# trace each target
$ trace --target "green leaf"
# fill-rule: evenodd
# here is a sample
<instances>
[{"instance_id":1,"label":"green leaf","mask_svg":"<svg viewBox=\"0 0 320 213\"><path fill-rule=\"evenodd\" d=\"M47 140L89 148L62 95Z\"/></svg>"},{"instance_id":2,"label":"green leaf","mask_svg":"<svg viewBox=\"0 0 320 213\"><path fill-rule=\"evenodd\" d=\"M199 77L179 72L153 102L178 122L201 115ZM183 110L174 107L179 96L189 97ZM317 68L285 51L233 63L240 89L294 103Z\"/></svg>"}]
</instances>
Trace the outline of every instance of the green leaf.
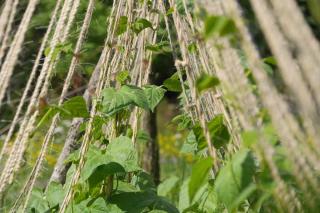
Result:
<instances>
[{"instance_id":1,"label":"green leaf","mask_svg":"<svg viewBox=\"0 0 320 213\"><path fill-rule=\"evenodd\" d=\"M307 5L310 12L313 18L319 26L320 22L320 1L318 0L307 0Z\"/></svg>"},{"instance_id":2,"label":"green leaf","mask_svg":"<svg viewBox=\"0 0 320 213\"><path fill-rule=\"evenodd\" d=\"M241 136L242 136L242 140L244 145L249 148L253 147L253 145L254 145L258 142L259 136L258 132L254 130L250 130L252 131L247 131L243 132Z\"/></svg>"},{"instance_id":3,"label":"green leaf","mask_svg":"<svg viewBox=\"0 0 320 213\"><path fill-rule=\"evenodd\" d=\"M102 91L103 100L102 103L102 110L105 114L110 115L111 115L128 106L134 102L125 94L117 91L113 88L107 88Z\"/></svg>"},{"instance_id":4,"label":"green leaf","mask_svg":"<svg viewBox=\"0 0 320 213\"><path fill-rule=\"evenodd\" d=\"M108 177L108 176L113 175L119 173L125 173L125 169L119 164L115 162L108 162L110 163L100 165L94 169L92 173L88 179L89 184L91 188L96 186L96 185L100 183Z\"/></svg>"},{"instance_id":5,"label":"green leaf","mask_svg":"<svg viewBox=\"0 0 320 213\"><path fill-rule=\"evenodd\" d=\"M118 25L116 31L116 35L118 36L124 33L125 31L126 33L128 23L128 19L127 16L121 16L119 19Z\"/></svg>"},{"instance_id":6,"label":"green leaf","mask_svg":"<svg viewBox=\"0 0 320 213\"><path fill-rule=\"evenodd\" d=\"M167 10L166 15L166 16L170 16L169 15L173 14L174 11L174 7L171 7Z\"/></svg>"},{"instance_id":7,"label":"green leaf","mask_svg":"<svg viewBox=\"0 0 320 213\"><path fill-rule=\"evenodd\" d=\"M251 184L253 180L253 176L255 172L255 163L253 157L251 153L248 149L242 149L232 157L231 161L228 162L220 171L215 182L215 190L217 194L219 200L226 205L226 206L230 211L235 208L234 203L245 189Z\"/></svg>"},{"instance_id":8,"label":"green leaf","mask_svg":"<svg viewBox=\"0 0 320 213\"><path fill-rule=\"evenodd\" d=\"M208 38L213 35L220 36L224 36L232 34L236 32L236 27L232 19L229 18L224 16L208 16L205 21L205 33L204 31L205 38Z\"/></svg>"},{"instance_id":9,"label":"green leaf","mask_svg":"<svg viewBox=\"0 0 320 213\"><path fill-rule=\"evenodd\" d=\"M136 175L134 175L131 181L131 184L135 186L138 189L142 191L145 191L156 192L156 186L153 180L153 177L147 173L143 171L138 171Z\"/></svg>"},{"instance_id":10,"label":"green leaf","mask_svg":"<svg viewBox=\"0 0 320 213\"><path fill-rule=\"evenodd\" d=\"M137 34L138 34L143 30L147 28L149 28L153 29L152 24L151 22L146 19L142 18L138 18L140 19L137 19L134 23L133 22L131 27L133 31Z\"/></svg>"},{"instance_id":11,"label":"green leaf","mask_svg":"<svg viewBox=\"0 0 320 213\"><path fill-rule=\"evenodd\" d=\"M168 90L168 91L177 92L182 92L181 82L180 84L180 82L178 73L173 74L170 78L169 78L164 81L163 84Z\"/></svg>"},{"instance_id":12,"label":"green leaf","mask_svg":"<svg viewBox=\"0 0 320 213\"><path fill-rule=\"evenodd\" d=\"M50 182L50 186L49 184L46 194L46 198L51 208L57 205L61 202L62 202L65 192L64 194L63 186L59 183L55 182Z\"/></svg>"},{"instance_id":13,"label":"green leaf","mask_svg":"<svg viewBox=\"0 0 320 213\"><path fill-rule=\"evenodd\" d=\"M212 168L213 162L212 158L208 157L208 158L201 159L196 163L193 165L189 185L189 189L188 191L191 202L192 201L195 195L200 188L206 181L208 179L208 175L211 168Z\"/></svg>"},{"instance_id":14,"label":"green leaf","mask_svg":"<svg viewBox=\"0 0 320 213\"><path fill-rule=\"evenodd\" d=\"M159 103L162 99L163 98L166 91L166 90L159 86L151 85L147 85L143 87L143 89L146 95L148 102L149 107L151 110L153 112L155 108Z\"/></svg>"},{"instance_id":15,"label":"green leaf","mask_svg":"<svg viewBox=\"0 0 320 213\"><path fill-rule=\"evenodd\" d=\"M158 197L155 193L147 191L143 191L145 192L126 192L112 195L110 199L110 202L117 205L120 209L126 212L134 213L138 213L142 212L147 208L161 210L172 213L178 213L179 211L170 203L166 200L161 197Z\"/></svg>"},{"instance_id":16,"label":"green leaf","mask_svg":"<svg viewBox=\"0 0 320 213\"><path fill-rule=\"evenodd\" d=\"M124 85L118 91L113 88L107 88L103 90L102 94L103 98L102 105L102 111L108 115L111 115L115 113L132 104L133 105L146 109L149 109L149 106L147 97L145 93L141 88L131 85Z\"/></svg>"},{"instance_id":17,"label":"green leaf","mask_svg":"<svg viewBox=\"0 0 320 213\"><path fill-rule=\"evenodd\" d=\"M48 202L45 199L45 197L42 191L43 190L37 189L33 189L32 194L31 192L30 202L28 204L28 209L30 209L30 212L38 212L36 213L46 212L49 208Z\"/></svg>"},{"instance_id":18,"label":"green leaf","mask_svg":"<svg viewBox=\"0 0 320 213\"><path fill-rule=\"evenodd\" d=\"M104 199L100 197L94 201L89 207L89 212L92 213L101 213L110 212L108 211L110 207L108 208ZM114 206L113 209L116 209Z\"/></svg>"},{"instance_id":19,"label":"green leaf","mask_svg":"<svg viewBox=\"0 0 320 213\"><path fill-rule=\"evenodd\" d=\"M172 51L170 45L171 44L167 41L162 41L156 44L148 44L146 45L146 49L157 53L167 53Z\"/></svg>"},{"instance_id":20,"label":"green leaf","mask_svg":"<svg viewBox=\"0 0 320 213\"><path fill-rule=\"evenodd\" d=\"M99 149L93 145L91 145L86 155L86 159L87 159L85 163L82 171L80 180L83 181L87 180L92 174L98 166L112 162L111 157L106 155Z\"/></svg>"},{"instance_id":21,"label":"green leaf","mask_svg":"<svg viewBox=\"0 0 320 213\"><path fill-rule=\"evenodd\" d=\"M178 115L172 119L172 122L176 124L178 124L178 131L181 131L186 129L190 129L192 126L192 119L186 114L181 114L179 115Z\"/></svg>"},{"instance_id":22,"label":"green leaf","mask_svg":"<svg viewBox=\"0 0 320 213\"><path fill-rule=\"evenodd\" d=\"M81 96L76 96L64 102L60 109L62 109L61 112L61 117L65 119L69 119L77 117L86 118L87 118L90 116L88 111L86 103L83 97Z\"/></svg>"},{"instance_id":23,"label":"green leaf","mask_svg":"<svg viewBox=\"0 0 320 213\"><path fill-rule=\"evenodd\" d=\"M138 155L136 150L130 138L124 136L120 136L120 137L113 139L107 147L106 154L107 155L111 157L111 161L119 164L123 166L124 167L126 172L131 172L140 170L139 166L138 165Z\"/></svg>"},{"instance_id":24,"label":"green leaf","mask_svg":"<svg viewBox=\"0 0 320 213\"><path fill-rule=\"evenodd\" d=\"M181 153L188 153L195 154L197 152L198 148L197 139L193 131L191 130L188 135L185 142L184 143L181 149Z\"/></svg>"},{"instance_id":25,"label":"green leaf","mask_svg":"<svg viewBox=\"0 0 320 213\"><path fill-rule=\"evenodd\" d=\"M201 93L201 92L211 88L215 88L216 86L220 84L220 82L218 78L207 74L203 74L197 79L196 83L196 87L198 92Z\"/></svg>"},{"instance_id":26,"label":"green leaf","mask_svg":"<svg viewBox=\"0 0 320 213\"><path fill-rule=\"evenodd\" d=\"M41 117L40 121L39 121L37 126L36 129L40 128L46 124L51 121L51 120L59 111L59 109L53 106L51 107L49 107L46 113Z\"/></svg>"},{"instance_id":27,"label":"green leaf","mask_svg":"<svg viewBox=\"0 0 320 213\"><path fill-rule=\"evenodd\" d=\"M217 115L209 122L208 123L208 128L210 133L211 139L212 142L215 148L219 148L225 145L229 142L230 138L230 134L228 129L223 120L223 115Z\"/></svg>"},{"instance_id":28,"label":"green leaf","mask_svg":"<svg viewBox=\"0 0 320 213\"><path fill-rule=\"evenodd\" d=\"M179 180L179 178L175 176L172 176L168 178L158 185L157 194L160 196L166 196L176 187Z\"/></svg>"},{"instance_id":29,"label":"green leaf","mask_svg":"<svg viewBox=\"0 0 320 213\"><path fill-rule=\"evenodd\" d=\"M277 66L277 62L275 58L276 57L270 56L269 57L263 58L263 62L269 64L270 65Z\"/></svg>"},{"instance_id":30,"label":"green leaf","mask_svg":"<svg viewBox=\"0 0 320 213\"><path fill-rule=\"evenodd\" d=\"M116 77L117 83L118 81L121 85L123 84L128 80L130 80L129 72L128 70L124 70L124 71L119 72Z\"/></svg>"}]
</instances>

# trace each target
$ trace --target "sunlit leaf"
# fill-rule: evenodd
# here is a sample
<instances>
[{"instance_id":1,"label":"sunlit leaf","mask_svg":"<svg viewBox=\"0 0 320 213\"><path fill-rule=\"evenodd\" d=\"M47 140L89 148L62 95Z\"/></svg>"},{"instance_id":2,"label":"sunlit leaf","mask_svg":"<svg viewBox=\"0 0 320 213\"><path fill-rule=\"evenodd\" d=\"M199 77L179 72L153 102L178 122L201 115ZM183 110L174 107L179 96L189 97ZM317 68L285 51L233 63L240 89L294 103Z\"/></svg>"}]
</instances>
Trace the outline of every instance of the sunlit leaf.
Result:
<instances>
[{"instance_id":1,"label":"sunlit leaf","mask_svg":"<svg viewBox=\"0 0 320 213\"><path fill-rule=\"evenodd\" d=\"M146 19L142 18L138 18L140 19L137 19L134 23L133 22L131 27L133 31L137 34L138 34L143 30L147 28L149 28L153 29L152 24L151 22Z\"/></svg>"},{"instance_id":2,"label":"sunlit leaf","mask_svg":"<svg viewBox=\"0 0 320 213\"><path fill-rule=\"evenodd\" d=\"M229 208L227 209L235 208L234 203L237 199L240 194L251 184L253 180L253 176L255 172L255 165L253 157L251 152L247 149L241 150L232 157L231 161L226 164L220 171L215 182L215 189L219 200L225 204Z\"/></svg>"},{"instance_id":3,"label":"sunlit leaf","mask_svg":"<svg viewBox=\"0 0 320 213\"><path fill-rule=\"evenodd\" d=\"M153 112L155 108L163 98L166 91L166 90L161 87L153 85L147 85L143 87L143 89L147 97L148 101L149 107L151 110Z\"/></svg>"},{"instance_id":4,"label":"sunlit leaf","mask_svg":"<svg viewBox=\"0 0 320 213\"><path fill-rule=\"evenodd\" d=\"M196 83L196 87L198 92L201 93L201 92L211 88L215 88L216 86L220 84L220 82L218 78L217 77L206 74L203 74L197 79Z\"/></svg>"},{"instance_id":5,"label":"sunlit leaf","mask_svg":"<svg viewBox=\"0 0 320 213\"><path fill-rule=\"evenodd\" d=\"M195 195L200 188L208 179L208 175L211 168L212 168L213 162L212 158L203 158L205 159L200 159L198 162L193 165L189 185L189 191L188 191L191 202L192 201Z\"/></svg>"},{"instance_id":6,"label":"sunlit leaf","mask_svg":"<svg viewBox=\"0 0 320 213\"><path fill-rule=\"evenodd\" d=\"M125 31L126 33L128 23L128 19L127 16L121 16L119 19L118 25L116 31L116 35L118 35L118 36L124 33Z\"/></svg>"},{"instance_id":7,"label":"sunlit leaf","mask_svg":"<svg viewBox=\"0 0 320 213\"><path fill-rule=\"evenodd\" d=\"M208 16L205 21L205 31L204 33L206 38L207 38L213 35L222 36L224 36L232 34L236 32L236 28L234 23L233 20L225 16Z\"/></svg>"},{"instance_id":8,"label":"sunlit leaf","mask_svg":"<svg viewBox=\"0 0 320 213\"><path fill-rule=\"evenodd\" d=\"M180 179L176 176L172 176L168 178L158 185L158 189L157 189L159 197L160 196L166 196L176 187L179 180Z\"/></svg>"}]
</instances>

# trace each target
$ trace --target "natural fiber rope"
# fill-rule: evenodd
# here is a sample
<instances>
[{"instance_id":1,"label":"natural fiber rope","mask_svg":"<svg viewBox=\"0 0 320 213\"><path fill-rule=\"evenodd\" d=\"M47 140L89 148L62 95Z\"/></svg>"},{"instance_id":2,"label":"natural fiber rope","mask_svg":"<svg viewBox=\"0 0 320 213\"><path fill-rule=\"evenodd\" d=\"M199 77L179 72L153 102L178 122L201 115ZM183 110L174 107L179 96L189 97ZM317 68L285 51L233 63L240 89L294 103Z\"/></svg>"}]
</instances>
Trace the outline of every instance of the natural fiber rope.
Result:
<instances>
[{"instance_id":1,"label":"natural fiber rope","mask_svg":"<svg viewBox=\"0 0 320 213\"><path fill-rule=\"evenodd\" d=\"M44 80L49 73L52 62L52 55L55 48L58 43L60 35L65 31L69 29L64 29L64 24L67 17L67 13L72 7L72 0L66 0L64 3L58 23L50 45L50 51L48 57L46 57L43 65L29 104L27 111L21 125L12 149L9 158L6 163L2 174L0 178L0 193L2 193L5 188L12 178L13 172L16 171L21 160L29 133L32 131L35 118L39 112L37 109L37 104L39 100L39 95L43 87L42 86Z\"/></svg>"},{"instance_id":2,"label":"natural fiber rope","mask_svg":"<svg viewBox=\"0 0 320 213\"><path fill-rule=\"evenodd\" d=\"M59 118L59 114L54 116L48 131L45 137L40 153L33 169L30 175L29 179L25 185L24 189L22 190L20 198L22 198L24 194L26 195L23 210L25 210L31 195L32 190L36 180L40 172L44 158L46 154L49 143L52 139L53 134L57 123ZM81 30L75 49L75 54L81 51L84 41L90 25L91 19L93 13L94 5L95 0L90 0ZM75 71L76 66L80 60L75 55L72 59L69 69L63 88L59 101L58 106L61 106L68 91L71 81L73 75ZM13 213L17 209L18 205L11 210ZM17 198L16 203L20 202Z\"/></svg>"},{"instance_id":3,"label":"natural fiber rope","mask_svg":"<svg viewBox=\"0 0 320 213\"><path fill-rule=\"evenodd\" d=\"M247 54L250 64L253 69L253 73L258 83L258 87L261 93L262 100L266 105L270 111L270 114L273 118L274 124L277 129L282 141L286 142L291 143L290 141L295 139L291 138L292 133L288 133L288 130L284 131L284 128L290 128L295 123L294 119L290 117L291 113L290 113L286 104L277 93L274 89L274 87L268 78L262 67L260 63L259 56L255 47L251 40L250 36L247 30L242 21L241 15L237 12L235 19L238 29L239 29L243 39L243 47ZM237 11L236 6L233 6L233 11ZM232 1L227 1L231 4L237 4ZM298 127L295 128L298 133L300 131ZM289 118L292 120L286 122ZM290 139L288 140L288 136ZM291 155L291 153L288 154Z\"/></svg>"},{"instance_id":4,"label":"natural fiber rope","mask_svg":"<svg viewBox=\"0 0 320 213\"><path fill-rule=\"evenodd\" d=\"M12 4L13 4L12 7L8 20L7 27L6 27L2 41L2 42L0 42L0 66L1 68L2 61L6 51L8 47L9 39L11 33L14 20L16 14L17 8L19 1L20 0L14 0ZM1 32L1 28L0 30ZM1 41L1 37L0 40Z\"/></svg>"},{"instance_id":5,"label":"natural fiber rope","mask_svg":"<svg viewBox=\"0 0 320 213\"><path fill-rule=\"evenodd\" d=\"M96 113L97 99L94 99L92 105L90 113L90 118L88 122L87 126L80 149L80 155L79 153L80 158L78 166L76 170L71 179L70 186L66 190L66 194L60 207L59 212L61 213L65 212L67 207L69 203L73 197L73 187L78 181L80 177L80 174L85 162L85 155L89 148L90 134L93 127L93 118ZM115 15L111 12L111 18L114 15L114 24L112 19L110 22L107 39L106 40L106 44L101 57L105 57L110 54L110 48L108 47L108 43L113 40L115 32L116 25L118 21L120 12L120 6L124 2L121 0L117 3L118 8ZM105 79L106 75L106 68L108 61L104 61L99 76L95 93L97 98L99 98L101 94L103 83ZM113 12L116 5L115 1L113 7Z\"/></svg>"},{"instance_id":6,"label":"natural fiber rope","mask_svg":"<svg viewBox=\"0 0 320 213\"><path fill-rule=\"evenodd\" d=\"M17 31L14 38L0 71L0 106L2 105L2 101L5 95L6 90L9 84L11 76L13 72L15 65L16 65L19 54L22 48L22 46L26 33L34 11L39 0L30 0L21 22Z\"/></svg>"},{"instance_id":7,"label":"natural fiber rope","mask_svg":"<svg viewBox=\"0 0 320 213\"><path fill-rule=\"evenodd\" d=\"M1 12L0 19L0 44L2 44L3 38L5 34L5 30L8 24L10 19L6 18L9 17L13 7L13 3L12 0L6 0L4 4L3 9Z\"/></svg>"},{"instance_id":8,"label":"natural fiber rope","mask_svg":"<svg viewBox=\"0 0 320 213\"><path fill-rule=\"evenodd\" d=\"M30 90L33 82L36 76L36 72L40 64L41 59L46 46L49 39L49 36L52 31L54 24L56 21L58 12L62 2L62 0L59 0L56 5L53 14L52 12L52 17L48 26L47 30L40 47L36 58L29 78L27 84L25 88L19 104L15 113L15 115L12 122L9 130L4 141L1 152L0 153L0 163L3 156L6 151L7 151L9 143L14 132L16 126L18 122L21 111L27 98L28 93Z\"/></svg>"}]
</instances>

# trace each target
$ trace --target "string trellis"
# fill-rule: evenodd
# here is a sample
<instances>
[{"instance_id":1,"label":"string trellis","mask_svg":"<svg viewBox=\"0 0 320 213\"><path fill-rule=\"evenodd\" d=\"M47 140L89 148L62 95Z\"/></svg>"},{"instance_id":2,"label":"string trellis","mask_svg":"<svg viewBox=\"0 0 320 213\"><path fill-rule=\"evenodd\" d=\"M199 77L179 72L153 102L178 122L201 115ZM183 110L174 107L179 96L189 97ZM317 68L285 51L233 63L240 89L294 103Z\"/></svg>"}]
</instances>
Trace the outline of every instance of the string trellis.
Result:
<instances>
[{"instance_id":1,"label":"string trellis","mask_svg":"<svg viewBox=\"0 0 320 213\"><path fill-rule=\"evenodd\" d=\"M278 64L285 90L280 92L270 77L264 70L261 57L243 17L241 5L235 0L197 0L194 8L200 10L206 9L210 14L217 16L228 16L232 18L238 30L237 35L239 39L236 48L227 37L217 37L205 40L197 37L204 27L203 20L194 15L188 7L188 0L150 1L121 0L114 1L108 19L107 33L99 59L91 76L88 87L83 95L90 113L89 119L73 118L64 145L49 182L56 181L63 182L61 178L67 169L63 163L75 146L80 126L85 122L86 126L79 150L79 161L69 184L64 186L66 191L58 212L66 212L75 195L74 188L78 182L86 160L85 156L93 140L94 118L99 115L98 104L104 88L121 86L116 82L117 73L125 70L129 71L132 84L140 87L149 83L153 53L145 48L147 44L156 45L158 37L157 30L163 21L167 33L186 104L183 109L191 118L194 123L199 122L206 140L208 148L207 154L213 158L213 179L223 165L227 155L232 156L242 145L241 132L257 130L260 139L253 149L261 162L266 162L276 185L272 194L279 206L289 212L302 212L302 205L313 207L317 205L314 194L319 195L319 180L317 176L320 147L320 111L320 97L317 93L319 86L320 46L306 22L295 0L263 0L259 1L249 0L266 41ZM39 105L48 94L52 77L61 55L55 56L55 49L68 40L81 4L81 0L57 0L24 90L2 147L0 157L3 168L0 177L0 196L4 195L20 169L26 149L30 142L30 136L36 129L36 121L40 114ZM14 35L14 23L20 0L7 0L3 3L0 20L0 108L9 86L30 24L40 0L29 0ZM42 142L42 146L32 170L10 212L26 210L32 191L43 168L43 164L60 118L59 112L53 118ZM267 110L280 141L281 146L286 149L285 155L291 164L291 171L300 193L307 197L306 205L302 201L292 185L288 184L282 177L274 159L276 149L268 143L264 123L259 115L263 109ZM82 24L77 34L77 40L57 105L61 107L65 100L73 77L80 62L79 54L83 50L92 21L96 0L90 0L85 2L86 8ZM222 113L224 122L231 133L231 143L223 150L215 148L207 126L208 121ZM129 32L129 24L125 33L117 36L117 29L120 19L125 16L130 24L140 17L149 20L153 26L136 35ZM213 90L200 95L196 90L196 81L203 73L218 76L222 84ZM123 122L132 127L132 143L136 145L137 136L141 123L142 111L136 106L128 118ZM240 47L255 79L257 91L254 91L241 62ZM118 136L117 123L108 123L105 133L110 140ZM195 51L188 51L189 44L197 46ZM170 15L166 14L169 8L173 10ZM178 5L182 6L183 12L179 11ZM295 32L298 25L301 33ZM186 80L182 77L185 71ZM176 49L174 41L179 45ZM47 47L48 53L44 54Z\"/></svg>"}]
</instances>

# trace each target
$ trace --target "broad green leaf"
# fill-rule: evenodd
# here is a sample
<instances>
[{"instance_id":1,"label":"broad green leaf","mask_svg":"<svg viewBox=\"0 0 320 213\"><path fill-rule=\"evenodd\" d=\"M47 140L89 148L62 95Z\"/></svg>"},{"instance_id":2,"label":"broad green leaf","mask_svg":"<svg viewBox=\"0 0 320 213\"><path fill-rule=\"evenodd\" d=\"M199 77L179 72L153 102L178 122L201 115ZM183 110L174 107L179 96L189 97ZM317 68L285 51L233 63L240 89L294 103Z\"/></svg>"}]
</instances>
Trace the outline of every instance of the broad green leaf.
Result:
<instances>
[{"instance_id":1,"label":"broad green leaf","mask_svg":"<svg viewBox=\"0 0 320 213\"><path fill-rule=\"evenodd\" d=\"M179 196L178 207L181 213L183 210L187 209L191 204L189 196L189 186L190 178L184 180L180 188Z\"/></svg>"},{"instance_id":2,"label":"broad green leaf","mask_svg":"<svg viewBox=\"0 0 320 213\"><path fill-rule=\"evenodd\" d=\"M128 23L128 19L127 16L121 16L119 19L118 25L116 31L116 35L118 35L118 36L124 33L125 31L126 33Z\"/></svg>"},{"instance_id":3,"label":"broad green leaf","mask_svg":"<svg viewBox=\"0 0 320 213\"><path fill-rule=\"evenodd\" d=\"M151 85L147 85L143 87L143 89L146 95L148 101L149 107L151 110L153 112L155 108L160 102L164 96L166 90L159 86Z\"/></svg>"},{"instance_id":4,"label":"broad green leaf","mask_svg":"<svg viewBox=\"0 0 320 213\"><path fill-rule=\"evenodd\" d=\"M63 103L62 107L63 111L61 111L61 117L67 119L73 118L75 117L88 118L89 116L89 114L86 103L83 97L81 96L77 96L70 99Z\"/></svg>"},{"instance_id":5,"label":"broad green leaf","mask_svg":"<svg viewBox=\"0 0 320 213\"><path fill-rule=\"evenodd\" d=\"M181 82L180 84L180 82L178 73L173 74L170 78L169 78L164 81L163 84L168 90L168 91L177 92L182 92Z\"/></svg>"},{"instance_id":6,"label":"broad green leaf","mask_svg":"<svg viewBox=\"0 0 320 213\"><path fill-rule=\"evenodd\" d=\"M197 79L196 83L196 87L198 92L201 93L201 92L211 88L215 88L216 86L220 84L220 82L218 78L207 74L203 74Z\"/></svg>"},{"instance_id":7,"label":"broad green leaf","mask_svg":"<svg viewBox=\"0 0 320 213\"><path fill-rule=\"evenodd\" d=\"M234 23L233 20L227 17L223 16L208 16L205 21L205 30L204 35L205 33L205 38L207 38L213 35L220 36L224 36L232 34L236 32L236 28Z\"/></svg>"},{"instance_id":8,"label":"broad green leaf","mask_svg":"<svg viewBox=\"0 0 320 213\"><path fill-rule=\"evenodd\" d=\"M235 208L234 204L243 191L251 184L253 180L253 176L255 172L255 163L253 157L251 153L248 149L242 149L232 157L231 161L228 162L220 171L215 182L215 190L220 201L225 204L228 209L231 210Z\"/></svg>"},{"instance_id":9,"label":"broad green leaf","mask_svg":"<svg viewBox=\"0 0 320 213\"><path fill-rule=\"evenodd\" d=\"M154 193L146 191L147 192L126 192L112 195L110 199L111 204L116 204L122 211L127 212L134 213L138 213L143 212L144 209L154 204L157 198L157 197Z\"/></svg>"},{"instance_id":10,"label":"broad green leaf","mask_svg":"<svg viewBox=\"0 0 320 213\"><path fill-rule=\"evenodd\" d=\"M133 105L146 109L150 108L149 107L148 100L145 93L141 88L131 85L123 85L118 91L113 88L107 88L103 90L102 94L103 98L102 105L102 111L108 115L111 115L115 113L132 104Z\"/></svg>"},{"instance_id":11,"label":"broad green leaf","mask_svg":"<svg viewBox=\"0 0 320 213\"><path fill-rule=\"evenodd\" d=\"M30 212L34 212L39 213L46 212L49 208L48 202L45 199L45 197L42 191L42 190L36 188L32 191L31 195L30 200L28 204L28 208Z\"/></svg>"},{"instance_id":12,"label":"broad green leaf","mask_svg":"<svg viewBox=\"0 0 320 213\"><path fill-rule=\"evenodd\" d=\"M92 199L91 198L87 198L89 199L86 199L78 203L74 203L76 202L70 204L67 208L66 213L73 213L77 212L86 213L91 213L89 208L88 205Z\"/></svg>"},{"instance_id":13,"label":"broad green leaf","mask_svg":"<svg viewBox=\"0 0 320 213\"><path fill-rule=\"evenodd\" d=\"M86 155L86 161L82 170L81 176L81 180L84 181L88 179L92 174L98 166L112 162L111 157L107 155L106 155L99 149L93 145L91 145Z\"/></svg>"},{"instance_id":14,"label":"broad green leaf","mask_svg":"<svg viewBox=\"0 0 320 213\"><path fill-rule=\"evenodd\" d=\"M149 28L153 29L152 24L151 22L146 19L142 18L138 18L140 19L137 19L134 23L133 22L131 27L133 31L137 34L138 34L143 30L147 28Z\"/></svg>"},{"instance_id":15,"label":"broad green leaf","mask_svg":"<svg viewBox=\"0 0 320 213\"><path fill-rule=\"evenodd\" d=\"M63 186L59 183L55 182L50 182L50 184L47 189L46 196L47 202L48 200L49 205L51 208L57 205L61 202L62 202L64 194Z\"/></svg>"},{"instance_id":16,"label":"broad green leaf","mask_svg":"<svg viewBox=\"0 0 320 213\"><path fill-rule=\"evenodd\" d=\"M169 78L170 79L166 79L163 83L163 84L167 89L168 91L177 92L182 92L182 88L179 80L177 80Z\"/></svg>"},{"instance_id":17,"label":"broad green leaf","mask_svg":"<svg viewBox=\"0 0 320 213\"><path fill-rule=\"evenodd\" d=\"M113 175L117 173L125 173L125 169L119 164L115 162L111 162L104 164L100 165L94 169L88 180L90 187L94 187L98 184L100 183L108 177L108 176Z\"/></svg>"},{"instance_id":18,"label":"broad green leaf","mask_svg":"<svg viewBox=\"0 0 320 213\"><path fill-rule=\"evenodd\" d=\"M115 213L124 213L117 205L111 204L107 204L106 209L107 210L104 212L108 213L106 212Z\"/></svg>"},{"instance_id":19,"label":"broad green leaf","mask_svg":"<svg viewBox=\"0 0 320 213\"><path fill-rule=\"evenodd\" d=\"M208 181L208 176L209 172L212 167L213 163L213 160L209 157L207 158L201 159L196 163L193 166L189 184L189 188L188 192L191 202L197 192L206 181L207 179Z\"/></svg>"},{"instance_id":20,"label":"broad green leaf","mask_svg":"<svg viewBox=\"0 0 320 213\"><path fill-rule=\"evenodd\" d=\"M208 128L210 133L211 139L212 142L215 148L219 148L225 145L229 142L230 138L230 134L228 129L223 120L223 115L217 115L209 122L208 123Z\"/></svg>"},{"instance_id":21,"label":"broad green leaf","mask_svg":"<svg viewBox=\"0 0 320 213\"><path fill-rule=\"evenodd\" d=\"M106 155L111 157L111 161L119 164L123 166L124 167L126 172L131 172L140 170L139 166L138 165L138 157L137 152L130 138L124 136L120 136L120 137L113 139L107 147L106 154Z\"/></svg>"},{"instance_id":22,"label":"broad green leaf","mask_svg":"<svg viewBox=\"0 0 320 213\"><path fill-rule=\"evenodd\" d=\"M168 178L158 185L157 194L160 196L166 196L176 187L179 180L179 178L175 176L172 176Z\"/></svg>"},{"instance_id":23,"label":"broad green leaf","mask_svg":"<svg viewBox=\"0 0 320 213\"><path fill-rule=\"evenodd\" d=\"M161 197L158 197L155 193L147 191L143 192L126 192L112 195L110 199L110 202L117 205L120 209L126 212L135 213L139 213L148 208L155 210L161 210L172 213L178 213L179 211L170 203L166 200Z\"/></svg>"},{"instance_id":24,"label":"broad green leaf","mask_svg":"<svg viewBox=\"0 0 320 213\"><path fill-rule=\"evenodd\" d=\"M108 115L111 115L115 113L133 103L133 102L127 95L117 91L113 88L107 88L103 90L102 94L103 98L102 105L102 111Z\"/></svg>"},{"instance_id":25,"label":"broad green leaf","mask_svg":"<svg viewBox=\"0 0 320 213\"><path fill-rule=\"evenodd\" d=\"M102 197L100 197L94 201L89 207L89 209L90 213L103 213L108 212L108 211L110 207L108 208L105 201ZM116 210L115 206L113 209Z\"/></svg>"},{"instance_id":26,"label":"broad green leaf","mask_svg":"<svg viewBox=\"0 0 320 213\"><path fill-rule=\"evenodd\" d=\"M128 80L130 80L129 72L128 70L124 70L124 71L119 72L116 77L116 80L122 85Z\"/></svg>"},{"instance_id":27,"label":"broad green leaf","mask_svg":"<svg viewBox=\"0 0 320 213\"><path fill-rule=\"evenodd\" d=\"M125 85L123 86L122 86L119 92L120 92L126 95L128 98L132 100L133 104L144 109L149 109L148 99L147 98L144 92L141 88L131 85Z\"/></svg>"}]
</instances>

